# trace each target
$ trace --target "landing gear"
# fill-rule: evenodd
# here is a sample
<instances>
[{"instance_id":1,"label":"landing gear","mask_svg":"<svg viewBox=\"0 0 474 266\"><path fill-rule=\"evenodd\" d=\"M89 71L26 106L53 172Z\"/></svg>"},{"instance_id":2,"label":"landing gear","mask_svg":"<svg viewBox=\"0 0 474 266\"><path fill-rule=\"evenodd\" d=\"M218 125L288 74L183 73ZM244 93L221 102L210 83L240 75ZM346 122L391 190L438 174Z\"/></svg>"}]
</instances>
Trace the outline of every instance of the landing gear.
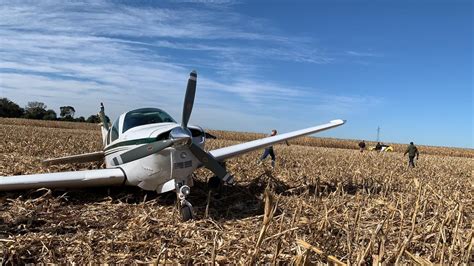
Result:
<instances>
[{"instance_id":1,"label":"landing gear","mask_svg":"<svg viewBox=\"0 0 474 266\"><path fill-rule=\"evenodd\" d=\"M187 197L190 193L190 187L186 185L184 185L177 189L177 196L180 202L180 212L182 221L187 221L193 219L193 215L192 206L190 202L186 200L186 195Z\"/></svg>"},{"instance_id":2,"label":"landing gear","mask_svg":"<svg viewBox=\"0 0 474 266\"><path fill-rule=\"evenodd\" d=\"M181 206L181 208L180 212L182 221L187 221L193 219L192 208L192 207L185 205L183 206Z\"/></svg>"}]
</instances>

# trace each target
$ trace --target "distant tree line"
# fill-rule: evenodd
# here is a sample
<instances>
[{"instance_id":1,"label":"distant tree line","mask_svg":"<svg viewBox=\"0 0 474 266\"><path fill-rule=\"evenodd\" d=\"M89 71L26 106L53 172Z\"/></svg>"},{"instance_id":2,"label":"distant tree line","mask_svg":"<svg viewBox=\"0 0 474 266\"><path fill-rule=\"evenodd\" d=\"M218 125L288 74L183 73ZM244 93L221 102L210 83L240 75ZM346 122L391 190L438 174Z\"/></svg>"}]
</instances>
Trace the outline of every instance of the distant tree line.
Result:
<instances>
[{"instance_id":1,"label":"distant tree line","mask_svg":"<svg viewBox=\"0 0 474 266\"><path fill-rule=\"evenodd\" d=\"M56 112L52 109L47 109L47 106L42 102L30 102L23 108L14 102L6 98L0 98L0 117L18 118L22 118L42 120L50 120L63 121L78 122L99 123L100 119L98 115L92 115L87 118L81 116L74 119L75 111L76 113L74 106L61 106L60 111L59 118Z\"/></svg>"}]
</instances>

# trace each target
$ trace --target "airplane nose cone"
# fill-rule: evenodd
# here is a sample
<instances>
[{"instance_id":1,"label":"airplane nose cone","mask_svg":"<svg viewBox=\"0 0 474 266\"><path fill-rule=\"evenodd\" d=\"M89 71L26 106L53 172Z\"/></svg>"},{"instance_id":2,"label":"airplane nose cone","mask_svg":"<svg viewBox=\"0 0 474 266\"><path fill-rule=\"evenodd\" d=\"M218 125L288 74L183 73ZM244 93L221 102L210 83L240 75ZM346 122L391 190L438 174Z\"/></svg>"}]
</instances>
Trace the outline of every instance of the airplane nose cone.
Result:
<instances>
[{"instance_id":1,"label":"airplane nose cone","mask_svg":"<svg viewBox=\"0 0 474 266\"><path fill-rule=\"evenodd\" d=\"M172 129L170 133L170 137L176 145L188 146L192 144L192 137L191 133L188 129L184 129L181 127L177 127L173 129Z\"/></svg>"}]
</instances>

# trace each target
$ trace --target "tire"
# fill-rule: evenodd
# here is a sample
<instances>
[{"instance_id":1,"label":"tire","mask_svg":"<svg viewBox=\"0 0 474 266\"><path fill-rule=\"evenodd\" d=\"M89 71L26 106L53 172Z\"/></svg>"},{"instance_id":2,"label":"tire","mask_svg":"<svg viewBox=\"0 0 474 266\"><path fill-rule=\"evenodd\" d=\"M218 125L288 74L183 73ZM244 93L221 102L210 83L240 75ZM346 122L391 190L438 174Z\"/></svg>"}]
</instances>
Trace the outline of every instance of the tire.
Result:
<instances>
[{"instance_id":1,"label":"tire","mask_svg":"<svg viewBox=\"0 0 474 266\"><path fill-rule=\"evenodd\" d=\"M180 210L181 216L182 221L185 222L190 220L193 219L192 208L186 205L184 206L182 206Z\"/></svg>"}]
</instances>

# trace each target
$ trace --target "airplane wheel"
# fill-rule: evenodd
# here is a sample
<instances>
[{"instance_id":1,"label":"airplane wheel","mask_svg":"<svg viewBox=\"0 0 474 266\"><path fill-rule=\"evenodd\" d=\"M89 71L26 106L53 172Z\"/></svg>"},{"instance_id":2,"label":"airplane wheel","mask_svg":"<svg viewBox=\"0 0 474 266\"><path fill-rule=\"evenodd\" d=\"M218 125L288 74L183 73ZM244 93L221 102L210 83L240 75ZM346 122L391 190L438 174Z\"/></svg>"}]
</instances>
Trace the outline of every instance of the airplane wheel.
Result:
<instances>
[{"instance_id":1,"label":"airplane wheel","mask_svg":"<svg viewBox=\"0 0 474 266\"><path fill-rule=\"evenodd\" d=\"M181 213L181 217L183 222L185 222L189 220L193 219L192 208L190 206L184 205L186 206L182 206L180 211Z\"/></svg>"},{"instance_id":2,"label":"airplane wheel","mask_svg":"<svg viewBox=\"0 0 474 266\"><path fill-rule=\"evenodd\" d=\"M216 177L218 176L215 176L211 177L208 181L208 185L209 189L217 189L219 186L221 182L220 178Z\"/></svg>"}]
</instances>

